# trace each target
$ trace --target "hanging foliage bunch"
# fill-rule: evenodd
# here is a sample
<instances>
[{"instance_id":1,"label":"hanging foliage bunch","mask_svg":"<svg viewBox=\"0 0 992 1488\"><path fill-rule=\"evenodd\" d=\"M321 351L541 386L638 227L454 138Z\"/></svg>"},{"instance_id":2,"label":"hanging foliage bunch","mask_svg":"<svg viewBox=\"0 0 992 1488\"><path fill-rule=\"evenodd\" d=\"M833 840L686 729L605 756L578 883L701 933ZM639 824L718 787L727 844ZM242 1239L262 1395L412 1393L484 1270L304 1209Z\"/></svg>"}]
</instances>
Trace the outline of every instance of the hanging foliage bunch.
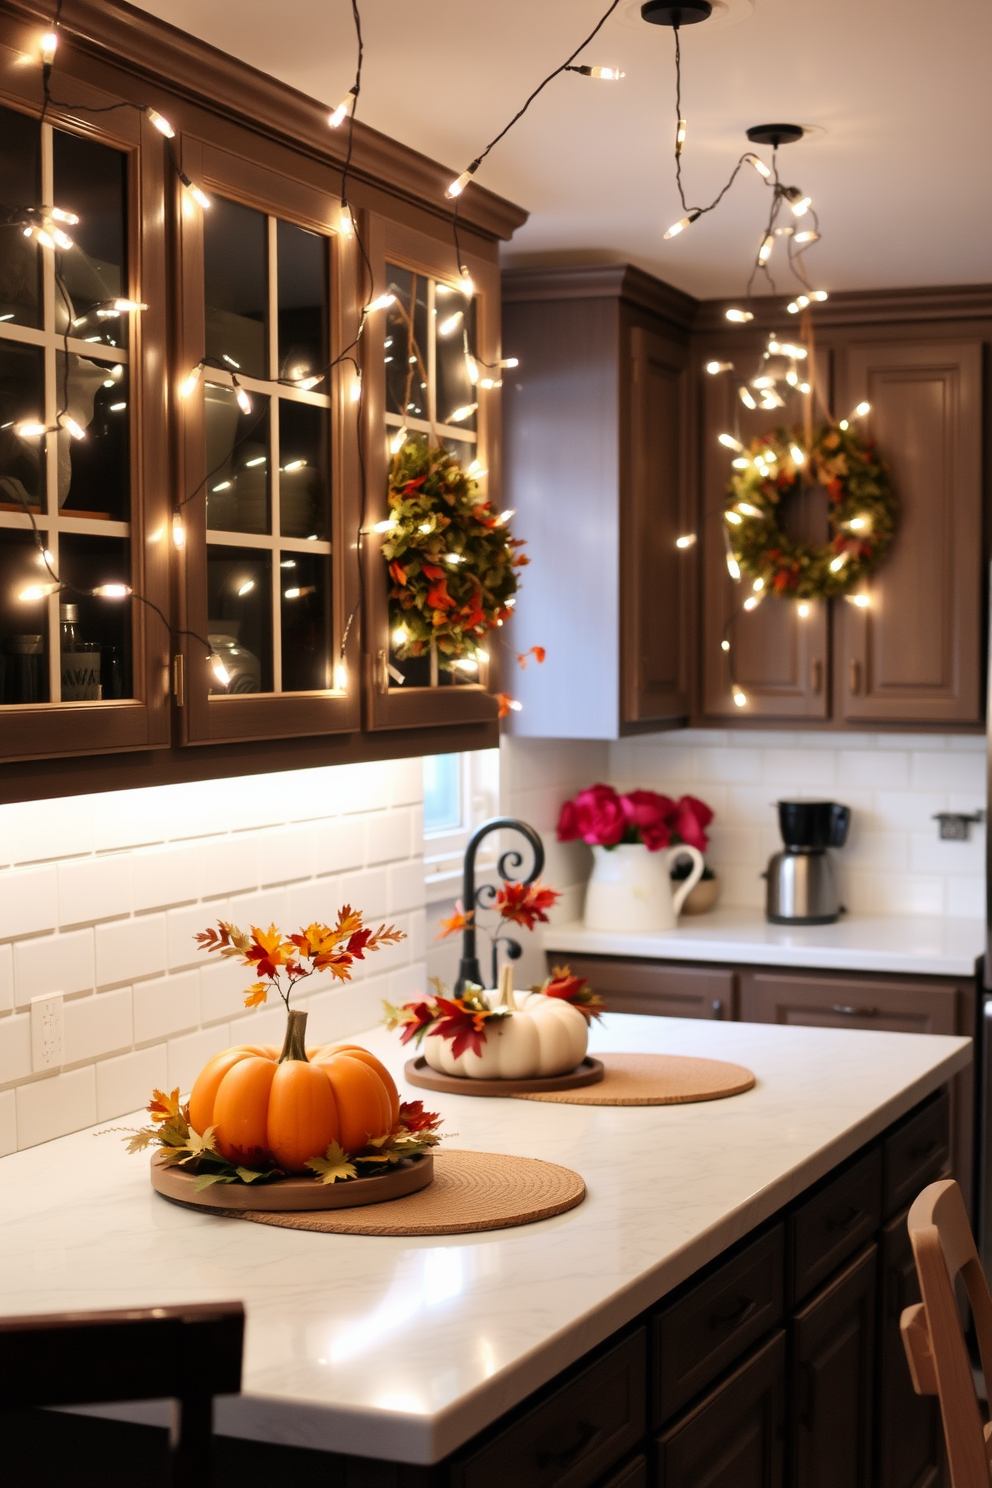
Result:
<instances>
[{"instance_id":1,"label":"hanging foliage bunch","mask_svg":"<svg viewBox=\"0 0 992 1488\"><path fill-rule=\"evenodd\" d=\"M802 431L781 428L753 439L735 463L725 513L730 549L741 570L768 592L790 599L825 599L850 593L884 561L896 527L897 503L886 465L871 442L850 427L822 425L807 447ZM827 544L815 545L793 542L781 528L783 503L806 487L819 484L826 490L831 538Z\"/></svg>"},{"instance_id":2,"label":"hanging foliage bunch","mask_svg":"<svg viewBox=\"0 0 992 1488\"><path fill-rule=\"evenodd\" d=\"M518 585L517 570L529 562L522 552L523 542L512 537L504 517L495 512L456 457L443 447L411 438L392 458L388 496L392 525L382 546L393 585L390 596L394 646L400 659L424 655L435 646L440 666L450 671L462 658L477 659L479 643L488 631L509 618Z\"/></svg>"}]
</instances>

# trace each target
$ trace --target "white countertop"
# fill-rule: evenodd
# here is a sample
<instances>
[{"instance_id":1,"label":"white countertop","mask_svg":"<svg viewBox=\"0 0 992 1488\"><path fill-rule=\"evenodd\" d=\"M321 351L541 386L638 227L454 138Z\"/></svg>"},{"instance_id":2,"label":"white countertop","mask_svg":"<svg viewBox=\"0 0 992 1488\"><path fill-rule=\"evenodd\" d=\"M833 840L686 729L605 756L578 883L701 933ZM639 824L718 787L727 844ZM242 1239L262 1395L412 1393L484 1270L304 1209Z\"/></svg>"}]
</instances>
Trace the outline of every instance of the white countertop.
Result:
<instances>
[{"instance_id":1,"label":"white countertop","mask_svg":"<svg viewBox=\"0 0 992 1488\"><path fill-rule=\"evenodd\" d=\"M721 908L700 916L683 916L674 931L652 934L588 931L580 921L550 927L543 931L542 942L545 950L617 956L928 975L973 976L976 960L985 950L985 923L977 918L906 916L843 916L836 924L821 926L783 926L768 923L759 909Z\"/></svg>"},{"instance_id":2,"label":"white countertop","mask_svg":"<svg viewBox=\"0 0 992 1488\"><path fill-rule=\"evenodd\" d=\"M598 1108L427 1094L454 1134L451 1145L544 1157L577 1169L587 1182L588 1197L575 1211L535 1225L495 1233L437 1240L322 1235L219 1219L172 1205L150 1190L146 1156L128 1157L120 1136L81 1132L0 1160L0 1315L243 1298L248 1316L242 1395L217 1402L217 1430L233 1435L416 1463L438 1461L637 1315L863 1145L969 1062L968 1039L611 1015L591 1039L594 1050L656 1050L729 1058L755 1070L757 1087L731 1100L658 1108ZM360 1038L400 1073L404 1055L395 1038L377 1029Z\"/></svg>"}]
</instances>

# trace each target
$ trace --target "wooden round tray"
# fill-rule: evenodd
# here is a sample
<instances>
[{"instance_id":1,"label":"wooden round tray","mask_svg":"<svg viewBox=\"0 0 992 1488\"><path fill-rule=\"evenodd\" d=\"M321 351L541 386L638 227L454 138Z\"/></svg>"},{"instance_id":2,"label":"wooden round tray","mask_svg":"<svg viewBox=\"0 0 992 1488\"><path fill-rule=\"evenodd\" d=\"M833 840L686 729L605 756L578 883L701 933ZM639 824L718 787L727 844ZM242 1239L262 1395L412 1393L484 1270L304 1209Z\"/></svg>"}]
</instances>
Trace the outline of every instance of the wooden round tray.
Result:
<instances>
[{"instance_id":1,"label":"wooden round tray","mask_svg":"<svg viewBox=\"0 0 992 1488\"><path fill-rule=\"evenodd\" d=\"M158 1154L152 1157L150 1173L153 1188L172 1202L201 1210L275 1212L336 1210L364 1206L404 1197L426 1188L433 1180L433 1154L428 1152L418 1157L406 1160L382 1174L326 1185L315 1178L295 1177L281 1179L268 1183L242 1184L214 1184L199 1191L195 1190L195 1176L176 1166L165 1165Z\"/></svg>"},{"instance_id":2,"label":"wooden round tray","mask_svg":"<svg viewBox=\"0 0 992 1488\"><path fill-rule=\"evenodd\" d=\"M472 1096L511 1097L521 1094L566 1091L598 1083L605 1076L602 1061L587 1055L575 1069L563 1075L525 1079L475 1079L463 1076L452 1076L435 1070L427 1064L423 1055L408 1061L404 1069L404 1077L409 1084L438 1092Z\"/></svg>"}]
</instances>

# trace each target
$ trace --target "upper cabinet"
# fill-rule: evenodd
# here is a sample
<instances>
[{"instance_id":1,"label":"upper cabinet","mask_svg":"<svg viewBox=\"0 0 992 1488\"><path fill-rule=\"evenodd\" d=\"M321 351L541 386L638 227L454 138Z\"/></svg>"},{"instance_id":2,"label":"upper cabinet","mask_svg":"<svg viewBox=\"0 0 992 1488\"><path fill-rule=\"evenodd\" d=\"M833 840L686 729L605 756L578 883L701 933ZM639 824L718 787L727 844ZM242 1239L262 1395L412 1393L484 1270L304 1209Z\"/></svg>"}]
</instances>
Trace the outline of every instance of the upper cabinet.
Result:
<instances>
[{"instance_id":1,"label":"upper cabinet","mask_svg":"<svg viewBox=\"0 0 992 1488\"><path fill-rule=\"evenodd\" d=\"M496 741L498 664L450 672L430 657L400 662L381 535L391 450L402 436L441 441L475 470L490 501L500 502L499 442L499 316L498 239L509 237L526 215L474 184L461 204L459 237L476 293L465 294L445 193L449 172L360 124L334 132L321 105L139 12L121 19L96 0L80 0L64 15L45 108L39 25L0 17L0 601L0 799L428 750L484 747ZM342 169L346 149L351 163L344 211Z\"/></svg>"},{"instance_id":2,"label":"upper cabinet","mask_svg":"<svg viewBox=\"0 0 992 1488\"><path fill-rule=\"evenodd\" d=\"M839 418L864 400L871 406L863 425L889 466L898 506L896 535L887 558L867 583L865 608L842 599L798 605L770 597L749 613L742 608L750 587L729 577L722 514L733 454L717 438L736 427L743 442L775 423L801 424L801 399L776 416L743 410L737 402L733 377L705 373L707 361L734 361L739 373L755 363L769 331L782 328L769 317L736 333L718 321L718 307L705 306L694 339L694 377L700 397L702 638L698 719L702 723L820 723L834 726L976 726L983 720L983 615L986 500L982 476L983 350L992 333L992 294L953 290L891 296L837 296L817 311L817 378ZM815 488L783 512L783 524L794 538L820 544L828 538L825 493Z\"/></svg>"},{"instance_id":3,"label":"upper cabinet","mask_svg":"<svg viewBox=\"0 0 992 1488\"><path fill-rule=\"evenodd\" d=\"M517 672L508 686L524 706L512 725L522 735L613 739L626 732L684 724L690 712L689 628L695 523L691 490L693 451L689 428L688 347L693 301L635 269L610 265L606 268L509 271L503 279L503 340L507 353L520 358L520 368L508 374L503 398L505 495L530 558L526 608L514 622L514 642L521 652L538 643L548 653L544 665Z\"/></svg>"}]
</instances>

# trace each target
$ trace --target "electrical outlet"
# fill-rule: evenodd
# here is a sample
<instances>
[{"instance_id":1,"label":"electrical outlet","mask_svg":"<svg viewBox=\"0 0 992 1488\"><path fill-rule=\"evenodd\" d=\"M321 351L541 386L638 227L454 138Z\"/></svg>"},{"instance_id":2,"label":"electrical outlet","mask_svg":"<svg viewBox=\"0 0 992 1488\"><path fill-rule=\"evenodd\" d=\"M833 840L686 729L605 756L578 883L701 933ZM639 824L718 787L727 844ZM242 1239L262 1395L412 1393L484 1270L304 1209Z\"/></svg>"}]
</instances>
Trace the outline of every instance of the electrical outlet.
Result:
<instances>
[{"instance_id":1,"label":"electrical outlet","mask_svg":"<svg viewBox=\"0 0 992 1488\"><path fill-rule=\"evenodd\" d=\"M35 1072L60 1067L64 1061L64 1022L63 999L61 993L31 998L31 1021L32 1067Z\"/></svg>"}]
</instances>

